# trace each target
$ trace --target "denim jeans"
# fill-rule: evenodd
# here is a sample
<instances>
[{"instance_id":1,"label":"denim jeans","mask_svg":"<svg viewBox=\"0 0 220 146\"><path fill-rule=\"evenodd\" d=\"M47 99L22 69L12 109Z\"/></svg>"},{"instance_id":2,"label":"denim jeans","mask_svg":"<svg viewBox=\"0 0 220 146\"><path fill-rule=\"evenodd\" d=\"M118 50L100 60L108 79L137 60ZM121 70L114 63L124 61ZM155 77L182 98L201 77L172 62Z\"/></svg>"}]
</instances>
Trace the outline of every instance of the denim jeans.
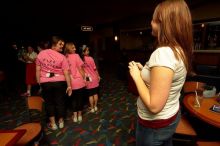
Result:
<instances>
[{"instance_id":1,"label":"denim jeans","mask_svg":"<svg viewBox=\"0 0 220 146\"><path fill-rule=\"evenodd\" d=\"M172 146L172 137L176 129L176 128L181 116L181 112L179 111L177 116L175 120L169 125L165 127L157 129L148 128L143 126L138 122L137 121L136 136L136 146Z\"/></svg>"}]
</instances>

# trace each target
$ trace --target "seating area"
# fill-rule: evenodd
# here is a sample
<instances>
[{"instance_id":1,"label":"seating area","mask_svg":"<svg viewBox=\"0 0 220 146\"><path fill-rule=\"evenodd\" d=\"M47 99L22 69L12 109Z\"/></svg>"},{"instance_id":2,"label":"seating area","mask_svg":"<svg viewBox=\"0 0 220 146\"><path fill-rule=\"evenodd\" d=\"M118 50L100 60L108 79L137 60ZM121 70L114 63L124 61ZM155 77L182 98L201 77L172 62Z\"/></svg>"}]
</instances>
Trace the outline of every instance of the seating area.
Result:
<instances>
[{"instance_id":1,"label":"seating area","mask_svg":"<svg viewBox=\"0 0 220 146\"><path fill-rule=\"evenodd\" d=\"M217 139L209 141L207 137L208 137L207 133L212 132L218 135L217 132L219 128L218 126L214 128L213 126L212 129L214 129L214 131L208 130L206 134L199 132L204 132L204 130L202 130L203 127L202 126L200 127L199 125L206 125L206 127L212 126L208 123L202 122L200 118L197 117L200 117L191 113L189 107L185 107L187 106L183 104L184 100L186 101L186 99L182 99L181 101L181 105L184 106L180 109L182 110L182 115L181 120L179 123L174 136L174 140L183 142L188 145L206 146L210 146L219 145L220 143L220 141L216 141ZM183 94L182 98L188 98L187 96L188 94L197 95L195 92L196 90L197 92L201 91L201 92L205 90L205 84L204 82L190 81L186 81L183 88ZM199 103L201 104L199 108L200 109L194 109L196 110L203 109L201 108L206 108L205 103ZM194 103L190 102L190 103L192 107ZM204 102L208 102L208 98L207 101L201 101ZM201 138L201 135L203 135L203 138ZM213 115L216 116L220 116L218 115ZM207 129L209 128L205 128L203 129ZM197 129L200 128L202 128L201 129Z\"/></svg>"},{"instance_id":2,"label":"seating area","mask_svg":"<svg viewBox=\"0 0 220 146\"><path fill-rule=\"evenodd\" d=\"M181 146L189 145L193 146L197 145L198 146L211 146L220 145L220 141L215 141L217 140L216 138L212 139L212 135L218 135L220 136L217 132L219 128L217 128L203 122L191 114L189 112L184 106L183 103L183 99L185 95L190 94L195 94L195 90L202 92L204 89L205 85L212 85L217 87L217 91L219 91L219 85L220 81L215 78L218 78L207 76L209 77L207 77L203 75L196 75L187 80L184 85L181 100L180 98L181 104L181 108L182 116L180 121L177 127L176 131L174 135L174 145ZM132 92L134 95L138 95L138 93L135 85L131 77L128 76L128 91ZM204 132L212 132L213 130L213 134L208 135ZM212 140L210 141L209 135L210 136ZM206 127L202 129L201 127L205 127L204 126Z\"/></svg>"},{"instance_id":3,"label":"seating area","mask_svg":"<svg viewBox=\"0 0 220 146\"><path fill-rule=\"evenodd\" d=\"M15 144L18 146L24 146L29 144L30 145L34 143L36 145L34 146L38 146L39 142L41 139L43 135L43 131L42 126L41 119L36 120L32 121L32 119L29 119L31 120L27 123L23 124L22 125L15 128L15 130L21 129L25 129L26 131L26 132L22 138ZM38 110L41 114L43 110L43 103L44 101L42 97L38 96L29 96L31 97L26 97L27 99L26 98L27 106L30 113L31 111L32 110ZM31 114L30 117L31 118Z\"/></svg>"}]
</instances>

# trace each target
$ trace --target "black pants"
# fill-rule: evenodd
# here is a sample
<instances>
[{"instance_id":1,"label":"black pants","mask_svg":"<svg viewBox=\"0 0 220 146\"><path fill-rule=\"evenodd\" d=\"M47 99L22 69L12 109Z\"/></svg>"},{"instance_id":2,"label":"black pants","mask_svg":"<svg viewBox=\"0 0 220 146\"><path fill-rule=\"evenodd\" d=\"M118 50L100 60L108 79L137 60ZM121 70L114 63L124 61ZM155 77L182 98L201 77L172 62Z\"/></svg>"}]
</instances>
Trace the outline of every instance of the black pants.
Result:
<instances>
[{"instance_id":1,"label":"black pants","mask_svg":"<svg viewBox=\"0 0 220 146\"><path fill-rule=\"evenodd\" d=\"M45 105L47 113L49 117L56 116L59 118L63 117L65 114L65 99L66 89L67 85L65 81L61 81L57 82L51 82L43 83L41 84L42 90L42 95L45 100Z\"/></svg>"},{"instance_id":2,"label":"black pants","mask_svg":"<svg viewBox=\"0 0 220 146\"><path fill-rule=\"evenodd\" d=\"M73 93L71 97L72 103L72 108L73 112L82 111L83 109L84 101L85 97L84 99L85 93L85 88L80 88L82 89L73 90Z\"/></svg>"}]
</instances>

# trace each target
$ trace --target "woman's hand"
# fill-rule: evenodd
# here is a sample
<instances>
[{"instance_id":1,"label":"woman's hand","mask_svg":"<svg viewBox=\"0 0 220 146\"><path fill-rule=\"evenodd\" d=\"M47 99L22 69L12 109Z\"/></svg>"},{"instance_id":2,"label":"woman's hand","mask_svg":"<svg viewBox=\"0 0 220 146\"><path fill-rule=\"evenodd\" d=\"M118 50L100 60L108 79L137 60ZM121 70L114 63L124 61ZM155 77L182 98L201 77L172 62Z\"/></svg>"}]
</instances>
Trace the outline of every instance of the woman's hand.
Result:
<instances>
[{"instance_id":1,"label":"woman's hand","mask_svg":"<svg viewBox=\"0 0 220 146\"><path fill-rule=\"evenodd\" d=\"M98 76L98 80L100 83L101 78L102 77Z\"/></svg>"},{"instance_id":2,"label":"woman's hand","mask_svg":"<svg viewBox=\"0 0 220 146\"><path fill-rule=\"evenodd\" d=\"M72 88L71 87L67 87L66 92L68 95L69 96L73 95L72 94Z\"/></svg>"},{"instance_id":3,"label":"woman's hand","mask_svg":"<svg viewBox=\"0 0 220 146\"><path fill-rule=\"evenodd\" d=\"M140 78L141 78L140 70L137 63L133 61L131 61L130 63L129 61L129 66L128 66L130 74L134 81L135 79L135 81L138 80Z\"/></svg>"},{"instance_id":4,"label":"woman's hand","mask_svg":"<svg viewBox=\"0 0 220 146\"><path fill-rule=\"evenodd\" d=\"M143 68L143 65L139 62L135 62L139 69L140 70L144 69Z\"/></svg>"}]
</instances>

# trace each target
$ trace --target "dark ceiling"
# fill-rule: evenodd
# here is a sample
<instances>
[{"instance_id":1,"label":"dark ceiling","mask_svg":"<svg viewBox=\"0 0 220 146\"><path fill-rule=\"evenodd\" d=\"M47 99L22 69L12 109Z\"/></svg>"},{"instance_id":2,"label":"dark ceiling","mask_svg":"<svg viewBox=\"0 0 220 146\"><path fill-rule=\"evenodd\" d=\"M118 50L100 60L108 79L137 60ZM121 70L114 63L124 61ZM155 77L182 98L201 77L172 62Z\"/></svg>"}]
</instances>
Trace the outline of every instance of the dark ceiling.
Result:
<instances>
[{"instance_id":1,"label":"dark ceiling","mask_svg":"<svg viewBox=\"0 0 220 146\"><path fill-rule=\"evenodd\" d=\"M51 32L62 31L64 32L73 31L77 28L78 29L82 25L90 25L95 26L100 25L117 23L120 20L132 18L138 16L151 16L155 7L161 0L107 0L64 0L60 1L54 0L8 0L1 3L0 13L1 21L1 26L0 31L7 35L12 35L15 33L17 34L15 35L36 33L45 32ZM207 3L207 0L187 0L187 2L192 8L200 5L201 4Z\"/></svg>"},{"instance_id":2,"label":"dark ceiling","mask_svg":"<svg viewBox=\"0 0 220 146\"><path fill-rule=\"evenodd\" d=\"M42 1L32 0L27 1L9 1L3 5L3 9L1 14L5 24L8 26L13 26L15 25L28 27L33 26L37 26L41 28L53 26L64 26L71 27L69 26L88 25L93 25L109 23L130 16L132 16L144 13L151 13L153 8L154 8L157 1L145 2L147 1L140 1L118 0L113 0L109 1L101 0L92 0L94 1L89 0L85 1L81 0L64 0L60 1L46 0Z\"/></svg>"},{"instance_id":3,"label":"dark ceiling","mask_svg":"<svg viewBox=\"0 0 220 146\"><path fill-rule=\"evenodd\" d=\"M82 25L94 25L110 23L116 21L127 18L132 16L145 15L152 15L154 7L162 0L107 0L64 0L60 1L54 0L31 0L27 1L21 0L6 0L8 1L1 5L1 15L3 26L10 28L21 28L42 29L46 29L52 27L57 28L61 27L69 28ZM189 1L190 7L194 7L203 3L208 0L189 0Z\"/></svg>"}]
</instances>

